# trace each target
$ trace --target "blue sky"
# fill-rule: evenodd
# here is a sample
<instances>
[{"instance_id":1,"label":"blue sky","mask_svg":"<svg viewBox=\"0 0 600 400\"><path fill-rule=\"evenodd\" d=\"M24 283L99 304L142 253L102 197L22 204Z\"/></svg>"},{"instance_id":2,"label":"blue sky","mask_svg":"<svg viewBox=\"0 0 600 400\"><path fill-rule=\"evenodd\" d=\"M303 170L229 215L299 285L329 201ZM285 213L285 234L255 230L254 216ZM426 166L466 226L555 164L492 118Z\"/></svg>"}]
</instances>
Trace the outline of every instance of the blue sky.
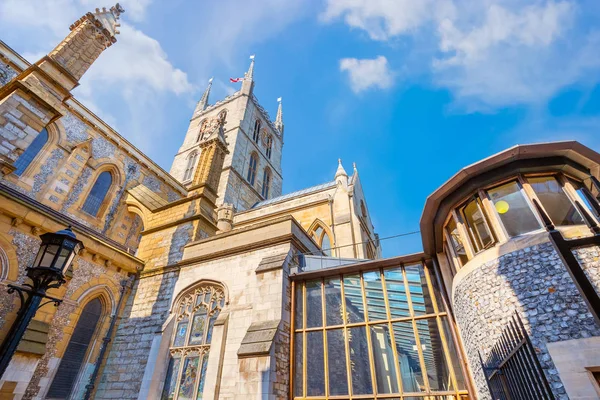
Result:
<instances>
[{"instance_id":1,"label":"blue sky","mask_svg":"<svg viewBox=\"0 0 600 400\"><path fill-rule=\"evenodd\" d=\"M425 198L460 168L518 143L576 139L600 151L600 5L597 1L495 0L248 0L194 1L124 0L121 33L115 46L109 48L89 70L74 95L167 170L185 132L192 111L210 76L215 76L211 102L239 88L227 78L240 76L247 69L249 54L256 54L255 93L274 118L278 97L282 96L286 128L283 161L284 193L332 180L340 157L349 173L355 161L367 195L369 210L380 237L417 230ZM110 5L91 0L0 0L0 38L33 62L49 51L68 33L68 26L87 11ZM420 251L418 235L383 242L384 256Z\"/></svg>"}]
</instances>

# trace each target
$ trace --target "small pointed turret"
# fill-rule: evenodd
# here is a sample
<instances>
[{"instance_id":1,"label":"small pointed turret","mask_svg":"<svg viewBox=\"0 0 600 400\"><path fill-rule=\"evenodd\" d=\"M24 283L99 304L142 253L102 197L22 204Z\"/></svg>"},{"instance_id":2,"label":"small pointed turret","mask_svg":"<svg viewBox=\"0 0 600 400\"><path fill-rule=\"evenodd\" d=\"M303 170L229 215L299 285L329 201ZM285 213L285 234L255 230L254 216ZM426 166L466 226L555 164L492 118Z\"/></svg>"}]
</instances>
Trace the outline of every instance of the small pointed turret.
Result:
<instances>
[{"instance_id":1,"label":"small pointed turret","mask_svg":"<svg viewBox=\"0 0 600 400\"><path fill-rule=\"evenodd\" d=\"M213 80L212 76L209 80L209 81L208 85L199 102L198 103L194 113L194 115L196 115L207 108L210 92L212 85Z\"/></svg>"},{"instance_id":2,"label":"small pointed turret","mask_svg":"<svg viewBox=\"0 0 600 400\"><path fill-rule=\"evenodd\" d=\"M335 177L336 182L341 183L345 186L347 186L348 182L348 176L342 164L342 160L338 158L338 167L336 172Z\"/></svg>"},{"instance_id":3,"label":"small pointed turret","mask_svg":"<svg viewBox=\"0 0 600 400\"><path fill-rule=\"evenodd\" d=\"M279 131L282 136L283 136L284 128L283 118L282 107L282 99L280 96L277 100L279 104L278 103L278 108L276 117L275 126Z\"/></svg>"},{"instance_id":4,"label":"small pointed turret","mask_svg":"<svg viewBox=\"0 0 600 400\"><path fill-rule=\"evenodd\" d=\"M241 92L247 94L247 95L251 95L253 90L254 84L253 78L254 66L255 60L254 62L255 55L251 55L250 57L251 61L248 71L244 74L244 79L242 83L242 85Z\"/></svg>"},{"instance_id":5,"label":"small pointed turret","mask_svg":"<svg viewBox=\"0 0 600 400\"><path fill-rule=\"evenodd\" d=\"M245 78L248 80L252 80L253 78L254 65L255 61L254 62L255 55L251 55L250 57L251 61L249 68L245 75Z\"/></svg>"}]
</instances>

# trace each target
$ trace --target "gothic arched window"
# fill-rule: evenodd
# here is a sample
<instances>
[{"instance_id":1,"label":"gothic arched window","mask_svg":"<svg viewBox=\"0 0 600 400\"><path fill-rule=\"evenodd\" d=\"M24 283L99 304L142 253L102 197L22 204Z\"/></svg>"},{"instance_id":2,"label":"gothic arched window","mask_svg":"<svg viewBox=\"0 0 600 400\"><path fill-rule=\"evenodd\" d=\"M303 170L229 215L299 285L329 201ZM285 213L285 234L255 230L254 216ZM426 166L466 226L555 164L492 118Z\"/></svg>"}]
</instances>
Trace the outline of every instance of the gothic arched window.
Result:
<instances>
[{"instance_id":1,"label":"gothic arched window","mask_svg":"<svg viewBox=\"0 0 600 400\"><path fill-rule=\"evenodd\" d=\"M188 157L188 161L184 174L183 180L184 182L192 178L192 174L196 165L197 160L198 156L198 152L192 152Z\"/></svg>"},{"instance_id":2,"label":"gothic arched window","mask_svg":"<svg viewBox=\"0 0 600 400\"><path fill-rule=\"evenodd\" d=\"M224 293L220 288L213 286L201 286L186 294L174 309L178 313L175 317L175 328L170 347L170 359L162 399L176 400L181 399L192 400L201 399L206 377L206 371L212 336L213 327L225 301Z\"/></svg>"},{"instance_id":3,"label":"gothic arched window","mask_svg":"<svg viewBox=\"0 0 600 400\"><path fill-rule=\"evenodd\" d=\"M272 136L270 135L268 135L266 141L266 152L267 158L271 159L272 147L272 142L273 144Z\"/></svg>"},{"instance_id":4,"label":"gothic arched window","mask_svg":"<svg viewBox=\"0 0 600 400\"><path fill-rule=\"evenodd\" d=\"M107 171L103 171L98 177L87 197L85 202L82 207L82 210L89 214L93 216L97 216L99 210L107 195L111 185L112 185L112 174Z\"/></svg>"},{"instance_id":5,"label":"gothic arched window","mask_svg":"<svg viewBox=\"0 0 600 400\"><path fill-rule=\"evenodd\" d=\"M255 180L256 176L256 172L258 161L258 157L256 153L252 153L249 162L247 177L248 182L252 185L254 185Z\"/></svg>"},{"instance_id":6,"label":"gothic arched window","mask_svg":"<svg viewBox=\"0 0 600 400\"><path fill-rule=\"evenodd\" d=\"M263 175L263 179L262 194L263 198L267 199L269 195L270 188L271 182L271 173L269 169L265 168Z\"/></svg>"},{"instance_id":7,"label":"gothic arched window","mask_svg":"<svg viewBox=\"0 0 600 400\"><path fill-rule=\"evenodd\" d=\"M258 118L255 122L254 126L253 137L254 142L258 143L260 135L261 122Z\"/></svg>"},{"instance_id":8,"label":"gothic arched window","mask_svg":"<svg viewBox=\"0 0 600 400\"><path fill-rule=\"evenodd\" d=\"M89 347L95 332L96 332L98 323L103 312L103 306L99 297L97 297L87 303L83 309L60 363L57 371L46 397L54 399L66 399L71 398L71 393L80 371Z\"/></svg>"},{"instance_id":9,"label":"gothic arched window","mask_svg":"<svg viewBox=\"0 0 600 400\"><path fill-rule=\"evenodd\" d=\"M43 147L48 141L48 131L44 128L34 139L30 145L26 149L15 162L14 165L16 168L14 172L15 175L20 176L27 168Z\"/></svg>"},{"instance_id":10,"label":"gothic arched window","mask_svg":"<svg viewBox=\"0 0 600 400\"><path fill-rule=\"evenodd\" d=\"M332 256L331 241L329 236L325 230L320 224L316 224L312 230L310 234L311 238L319 245L324 253L328 256Z\"/></svg>"},{"instance_id":11,"label":"gothic arched window","mask_svg":"<svg viewBox=\"0 0 600 400\"><path fill-rule=\"evenodd\" d=\"M200 127L199 132L197 136L196 142L199 142L201 139L206 128L208 124L208 120L205 119L200 123Z\"/></svg>"}]
</instances>

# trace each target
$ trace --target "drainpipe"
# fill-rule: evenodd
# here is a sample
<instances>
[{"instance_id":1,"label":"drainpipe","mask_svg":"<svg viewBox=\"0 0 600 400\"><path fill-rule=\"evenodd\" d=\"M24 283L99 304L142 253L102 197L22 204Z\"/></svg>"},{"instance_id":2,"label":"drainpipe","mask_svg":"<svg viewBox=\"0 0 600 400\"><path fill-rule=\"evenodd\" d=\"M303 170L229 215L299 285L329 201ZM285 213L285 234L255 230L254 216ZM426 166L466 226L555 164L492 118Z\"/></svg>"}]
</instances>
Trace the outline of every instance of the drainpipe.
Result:
<instances>
[{"instance_id":1,"label":"drainpipe","mask_svg":"<svg viewBox=\"0 0 600 400\"><path fill-rule=\"evenodd\" d=\"M106 335L103 339L102 347L101 348L92 375L90 376L89 383L86 387L86 391L84 396L84 400L89 400L95 387L95 384L107 349L110 342L123 301L125 297L125 292L129 285L131 279L123 279L121 282L120 297L115 312L111 318L110 324Z\"/></svg>"}]
</instances>

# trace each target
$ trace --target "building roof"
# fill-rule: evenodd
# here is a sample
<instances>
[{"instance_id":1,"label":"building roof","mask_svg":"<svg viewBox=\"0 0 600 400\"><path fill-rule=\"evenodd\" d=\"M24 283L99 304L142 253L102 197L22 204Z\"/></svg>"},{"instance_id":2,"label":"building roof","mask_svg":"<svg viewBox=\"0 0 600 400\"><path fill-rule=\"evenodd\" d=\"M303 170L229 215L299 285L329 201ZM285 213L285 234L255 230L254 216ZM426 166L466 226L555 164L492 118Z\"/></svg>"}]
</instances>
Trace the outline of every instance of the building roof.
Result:
<instances>
[{"instance_id":1,"label":"building roof","mask_svg":"<svg viewBox=\"0 0 600 400\"><path fill-rule=\"evenodd\" d=\"M471 192L482 185L484 180L498 180L502 173L499 169L510 164L520 162L522 168L532 170L536 168L560 168L565 169L564 162L571 162L585 170L586 174L600 175L600 154L576 141L564 141L556 142L522 145L517 145L463 168L442 185L427 198L421 218L420 225L424 251L428 254L433 254L442 250L442 224L447 214L449 207L454 206L459 192Z\"/></svg>"},{"instance_id":2,"label":"building roof","mask_svg":"<svg viewBox=\"0 0 600 400\"><path fill-rule=\"evenodd\" d=\"M251 209L255 209L272 204L288 200L297 197L305 195L310 194L336 186L336 181L332 181L319 185L307 188L299 191L293 192L280 196L265 200L257 203L253 205Z\"/></svg>"}]
</instances>

